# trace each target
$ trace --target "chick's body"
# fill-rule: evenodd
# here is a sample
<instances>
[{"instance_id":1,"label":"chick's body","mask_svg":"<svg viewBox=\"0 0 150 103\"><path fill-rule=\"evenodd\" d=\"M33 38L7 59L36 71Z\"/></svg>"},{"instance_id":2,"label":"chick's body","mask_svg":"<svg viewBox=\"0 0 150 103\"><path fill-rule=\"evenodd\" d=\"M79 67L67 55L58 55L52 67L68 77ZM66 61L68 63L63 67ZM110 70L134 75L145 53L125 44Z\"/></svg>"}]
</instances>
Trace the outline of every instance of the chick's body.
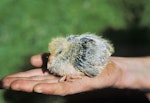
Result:
<instances>
[{"instance_id":1,"label":"chick's body","mask_svg":"<svg viewBox=\"0 0 150 103\"><path fill-rule=\"evenodd\" d=\"M80 35L72 35L65 38L57 38L52 40L49 44L49 50L51 54L50 58L49 56L49 61L47 65L48 68L50 72L59 76L75 75L78 76L82 75L86 75L90 77L93 77L98 75L106 65L108 62L108 57L112 54L114 50L111 44L106 40L93 34L84 34Z\"/></svg>"}]
</instances>

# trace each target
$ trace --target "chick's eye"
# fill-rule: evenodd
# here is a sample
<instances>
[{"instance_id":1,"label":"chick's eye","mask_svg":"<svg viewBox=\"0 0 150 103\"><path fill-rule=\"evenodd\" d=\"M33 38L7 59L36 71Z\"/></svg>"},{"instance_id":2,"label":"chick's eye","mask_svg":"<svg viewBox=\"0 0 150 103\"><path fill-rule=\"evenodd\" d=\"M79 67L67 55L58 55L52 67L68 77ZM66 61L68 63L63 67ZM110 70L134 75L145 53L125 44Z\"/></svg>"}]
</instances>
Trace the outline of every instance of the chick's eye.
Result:
<instances>
[{"instance_id":1,"label":"chick's eye","mask_svg":"<svg viewBox=\"0 0 150 103\"><path fill-rule=\"evenodd\" d=\"M57 55L61 54L63 50L64 49L60 49L59 51L58 49Z\"/></svg>"},{"instance_id":2,"label":"chick's eye","mask_svg":"<svg viewBox=\"0 0 150 103\"><path fill-rule=\"evenodd\" d=\"M63 51L59 51L58 54L61 54L62 52Z\"/></svg>"}]
</instances>

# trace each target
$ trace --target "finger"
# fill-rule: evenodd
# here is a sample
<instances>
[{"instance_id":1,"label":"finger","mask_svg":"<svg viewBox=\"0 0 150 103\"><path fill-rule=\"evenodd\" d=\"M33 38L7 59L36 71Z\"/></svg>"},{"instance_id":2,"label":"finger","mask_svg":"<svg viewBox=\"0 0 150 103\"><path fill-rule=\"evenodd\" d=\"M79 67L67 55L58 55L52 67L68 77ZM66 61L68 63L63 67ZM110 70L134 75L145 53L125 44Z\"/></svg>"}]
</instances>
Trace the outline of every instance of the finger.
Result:
<instances>
[{"instance_id":1,"label":"finger","mask_svg":"<svg viewBox=\"0 0 150 103\"><path fill-rule=\"evenodd\" d=\"M66 92L66 88L63 84L62 86L63 83L52 83L54 84L50 83L52 84L46 83L40 83L36 85L35 84L34 91L35 92L45 94L55 95L59 95L64 96L65 95L67 91Z\"/></svg>"},{"instance_id":2,"label":"finger","mask_svg":"<svg viewBox=\"0 0 150 103\"><path fill-rule=\"evenodd\" d=\"M35 55L31 57L30 61L32 65L37 67L41 67L43 63L42 60L42 54L38 54L40 55Z\"/></svg>"},{"instance_id":3,"label":"finger","mask_svg":"<svg viewBox=\"0 0 150 103\"><path fill-rule=\"evenodd\" d=\"M2 85L1 83L2 87L2 88L7 89L11 88L10 87L10 84L14 81L18 79L19 78L13 78L7 77L2 79Z\"/></svg>"},{"instance_id":4,"label":"finger","mask_svg":"<svg viewBox=\"0 0 150 103\"><path fill-rule=\"evenodd\" d=\"M31 74L33 75L28 75L31 73L28 73L29 71L28 72L24 73L20 73L8 76L3 78L2 81L2 87L6 89L10 88L10 84L14 81L19 79L30 80L39 80L52 79L57 79L59 78L53 75L49 75L51 74L45 75L44 74L42 75L35 74L37 75L33 74L35 75ZM32 69L31 71L33 71ZM27 73L27 75L25 74Z\"/></svg>"},{"instance_id":5,"label":"finger","mask_svg":"<svg viewBox=\"0 0 150 103\"><path fill-rule=\"evenodd\" d=\"M47 72L43 72L41 68L37 69L34 69L23 72L21 72L14 74L9 75L6 77L28 77L42 75L51 75Z\"/></svg>"},{"instance_id":6,"label":"finger","mask_svg":"<svg viewBox=\"0 0 150 103\"><path fill-rule=\"evenodd\" d=\"M49 75L45 76L35 76L26 78L26 80L46 80L59 79L59 78L53 75Z\"/></svg>"},{"instance_id":7,"label":"finger","mask_svg":"<svg viewBox=\"0 0 150 103\"><path fill-rule=\"evenodd\" d=\"M46 68L48 60L48 58L50 55L50 53L45 53L37 55L31 57L30 61L32 65L38 67L42 67Z\"/></svg>"},{"instance_id":8,"label":"finger","mask_svg":"<svg viewBox=\"0 0 150 103\"><path fill-rule=\"evenodd\" d=\"M46 94L55 95L59 95L63 96L67 95L81 92L90 90L91 89L90 86L89 86L85 84L84 85L81 81L79 82L66 82L52 83L42 83L35 85L34 90L34 92Z\"/></svg>"},{"instance_id":9,"label":"finger","mask_svg":"<svg viewBox=\"0 0 150 103\"><path fill-rule=\"evenodd\" d=\"M58 83L58 79L53 79L39 80L29 80L19 79L14 81L13 81L10 86L12 90L22 91L27 92L33 92L33 88L36 84L43 83Z\"/></svg>"}]
</instances>

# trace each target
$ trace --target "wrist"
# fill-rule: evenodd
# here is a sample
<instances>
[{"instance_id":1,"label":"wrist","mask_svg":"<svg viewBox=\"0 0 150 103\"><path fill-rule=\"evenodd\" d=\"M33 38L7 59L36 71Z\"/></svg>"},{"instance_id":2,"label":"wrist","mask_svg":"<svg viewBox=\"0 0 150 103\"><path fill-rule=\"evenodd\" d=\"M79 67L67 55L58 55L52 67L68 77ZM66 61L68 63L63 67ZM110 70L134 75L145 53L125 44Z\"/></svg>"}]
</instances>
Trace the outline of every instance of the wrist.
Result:
<instances>
[{"instance_id":1,"label":"wrist","mask_svg":"<svg viewBox=\"0 0 150 103\"><path fill-rule=\"evenodd\" d=\"M114 87L119 88L124 88L141 89L150 89L150 82L149 84L150 78L149 74L150 72L150 65L149 60L150 62L149 58L143 57L145 58L130 58L116 57L112 57L111 60L113 61L117 68L119 68L121 70L121 74L120 77L119 77L114 85Z\"/></svg>"}]
</instances>

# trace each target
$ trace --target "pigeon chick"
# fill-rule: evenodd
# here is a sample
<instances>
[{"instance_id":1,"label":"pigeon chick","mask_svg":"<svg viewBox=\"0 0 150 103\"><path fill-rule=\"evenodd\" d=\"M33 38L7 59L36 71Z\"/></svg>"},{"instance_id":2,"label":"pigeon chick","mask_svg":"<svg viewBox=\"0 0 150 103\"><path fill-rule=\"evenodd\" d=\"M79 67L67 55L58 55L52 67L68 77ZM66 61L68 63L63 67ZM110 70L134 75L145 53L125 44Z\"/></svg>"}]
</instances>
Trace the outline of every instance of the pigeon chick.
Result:
<instances>
[{"instance_id":1,"label":"pigeon chick","mask_svg":"<svg viewBox=\"0 0 150 103\"><path fill-rule=\"evenodd\" d=\"M91 34L85 33L87 34L77 35L71 35L65 38L54 38L49 44L49 51L51 55L50 55L48 59L47 68L50 72L50 73L63 77L61 80L62 81L70 81L71 79L80 78L84 75L91 77L95 77L96 76L104 69L108 62L108 58L114 51L114 49L111 43L108 41L100 37L93 34Z\"/></svg>"}]
</instances>

